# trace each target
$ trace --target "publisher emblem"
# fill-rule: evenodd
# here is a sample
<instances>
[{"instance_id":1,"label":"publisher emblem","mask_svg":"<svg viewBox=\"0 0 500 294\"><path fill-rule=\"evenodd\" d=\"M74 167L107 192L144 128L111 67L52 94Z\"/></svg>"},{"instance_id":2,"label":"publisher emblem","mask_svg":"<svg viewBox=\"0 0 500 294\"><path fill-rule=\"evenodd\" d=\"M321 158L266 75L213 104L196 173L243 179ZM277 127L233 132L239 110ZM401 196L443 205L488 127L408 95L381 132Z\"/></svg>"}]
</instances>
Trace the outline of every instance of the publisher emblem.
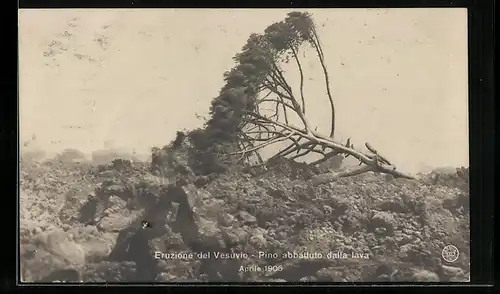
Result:
<instances>
[{"instance_id":1,"label":"publisher emblem","mask_svg":"<svg viewBox=\"0 0 500 294\"><path fill-rule=\"evenodd\" d=\"M442 256L444 260L451 263L457 260L459 256L459 251L457 247L453 245L448 245L444 247L442 251Z\"/></svg>"}]
</instances>

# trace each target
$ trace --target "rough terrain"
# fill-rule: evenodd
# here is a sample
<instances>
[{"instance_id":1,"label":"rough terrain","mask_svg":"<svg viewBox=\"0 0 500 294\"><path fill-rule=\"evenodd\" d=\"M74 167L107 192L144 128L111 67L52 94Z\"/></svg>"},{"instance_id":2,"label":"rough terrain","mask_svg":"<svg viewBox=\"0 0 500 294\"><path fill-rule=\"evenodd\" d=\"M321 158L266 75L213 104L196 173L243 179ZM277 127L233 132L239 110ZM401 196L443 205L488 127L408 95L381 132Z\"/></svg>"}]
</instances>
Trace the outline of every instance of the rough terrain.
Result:
<instances>
[{"instance_id":1,"label":"rough terrain","mask_svg":"<svg viewBox=\"0 0 500 294\"><path fill-rule=\"evenodd\" d=\"M168 161L136 162L117 160L104 166L89 162L65 163L55 160L38 161L21 159L20 191L21 267L23 281L68 281L101 282L139 281L152 282L254 281L269 282L318 281L353 282L396 281L469 281L469 216L468 169L457 169L457 173L419 175L418 180L405 180L369 173L315 186L312 181L322 170L284 159L273 162L261 169L236 166L217 176L195 176L191 171L183 149L165 149ZM459 259L452 263L445 262L440 255L447 244L454 244L460 251ZM150 225L143 229L143 221Z\"/></svg>"}]
</instances>

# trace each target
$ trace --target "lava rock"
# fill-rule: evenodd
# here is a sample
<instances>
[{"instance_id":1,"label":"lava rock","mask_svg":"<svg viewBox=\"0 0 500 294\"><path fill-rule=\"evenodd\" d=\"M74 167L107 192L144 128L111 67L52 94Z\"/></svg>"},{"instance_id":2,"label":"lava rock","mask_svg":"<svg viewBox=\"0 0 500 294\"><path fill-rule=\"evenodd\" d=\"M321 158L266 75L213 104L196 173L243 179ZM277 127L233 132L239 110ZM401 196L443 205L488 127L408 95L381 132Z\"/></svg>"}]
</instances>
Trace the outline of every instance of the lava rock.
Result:
<instances>
[{"instance_id":1,"label":"lava rock","mask_svg":"<svg viewBox=\"0 0 500 294\"><path fill-rule=\"evenodd\" d=\"M219 224L223 226L229 227L230 226L234 223L235 219L236 218L232 215L228 213L222 213L219 218Z\"/></svg>"},{"instance_id":2,"label":"lava rock","mask_svg":"<svg viewBox=\"0 0 500 294\"><path fill-rule=\"evenodd\" d=\"M241 211L239 212L239 216L243 221L244 223L248 224L252 224L257 222L257 221L256 217L245 211Z\"/></svg>"},{"instance_id":3,"label":"lava rock","mask_svg":"<svg viewBox=\"0 0 500 294\"><path fill-rule=\"evenodd\" d=\"M435 273L431 271L427 270L420 270L413 273L412 280L416 282L440 282L440 280L439 276Z\"/></svg>"},{"instance_id":4,"label":"lava rock","mask_svg":"<svg viewBox=\"0 0 500 294\"><path fill-rule=\"evenodd\" d=\"M371 225L375 228L379 228L381 227L385 228L388 232L392 232L394 230L395 226L395 219L393 215L387 212L379 211L374 214L371 221L372 221Z\"/></svg>"}]
</instances>

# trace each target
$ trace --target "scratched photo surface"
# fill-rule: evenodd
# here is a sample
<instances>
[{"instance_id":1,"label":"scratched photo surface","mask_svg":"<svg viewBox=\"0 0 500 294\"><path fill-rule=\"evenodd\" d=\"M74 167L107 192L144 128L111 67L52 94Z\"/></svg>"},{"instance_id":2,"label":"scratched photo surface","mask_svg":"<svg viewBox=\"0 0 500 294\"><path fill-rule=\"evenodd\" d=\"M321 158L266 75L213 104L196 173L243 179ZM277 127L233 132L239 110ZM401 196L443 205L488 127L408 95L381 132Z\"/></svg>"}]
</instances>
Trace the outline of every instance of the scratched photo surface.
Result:
<instances>
[{"instance_id":1,"label":"scratched photo surface","mask_svg":"<svg viewBox=\"0 0 500 294\"><path fill-rule=\"evenodd\" d=\"M21 10L19 14L20 246L20 282L277 282L428 282L469 281L469 242L467 13L465 9L237 9L119 9Z\"/></svg>"}]
</instances>

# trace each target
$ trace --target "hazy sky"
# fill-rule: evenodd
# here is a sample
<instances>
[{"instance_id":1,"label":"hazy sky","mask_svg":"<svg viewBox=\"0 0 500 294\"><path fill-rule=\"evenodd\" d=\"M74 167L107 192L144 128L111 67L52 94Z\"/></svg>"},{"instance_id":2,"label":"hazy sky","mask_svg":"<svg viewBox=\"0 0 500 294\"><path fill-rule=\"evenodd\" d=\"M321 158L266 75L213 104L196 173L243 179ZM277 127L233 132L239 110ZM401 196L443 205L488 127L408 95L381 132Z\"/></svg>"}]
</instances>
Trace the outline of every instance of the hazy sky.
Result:
<instances>
[{"instance_id":1,"label":"hazy sky","mask_svg":"<svg viewBox=\"0 0 500 294\"><path fill-rule=\"evenodd\" d=\"M21 141L30 140L35 133L37 146L49 151L57 151L71 146L86 152L106 147L134 149L138 152L148 152L150 147L166 144L174 137L177 130L198 127L203 123L195 114L206 115L211 101L218 93L223 83L223 73L234 65L232 58L242 47L251 33L261 33L270 24L284 19L290 10L155 9L151 10L25 10L20 12L20 103ZM395 163L401 171L414 172L426 167L468 165L467 62L467 26L465 9L308 9L315 20L323 47L337 110L337 139L345 140L348 136L361 147L366 140ZM320 69L313 54L303 61L308 78L306 86L307 111L311 122L327 135L329 108ZM291 84L297 84L297 79L292 67L286 67Z\"/></svg>"}]
</instances>

